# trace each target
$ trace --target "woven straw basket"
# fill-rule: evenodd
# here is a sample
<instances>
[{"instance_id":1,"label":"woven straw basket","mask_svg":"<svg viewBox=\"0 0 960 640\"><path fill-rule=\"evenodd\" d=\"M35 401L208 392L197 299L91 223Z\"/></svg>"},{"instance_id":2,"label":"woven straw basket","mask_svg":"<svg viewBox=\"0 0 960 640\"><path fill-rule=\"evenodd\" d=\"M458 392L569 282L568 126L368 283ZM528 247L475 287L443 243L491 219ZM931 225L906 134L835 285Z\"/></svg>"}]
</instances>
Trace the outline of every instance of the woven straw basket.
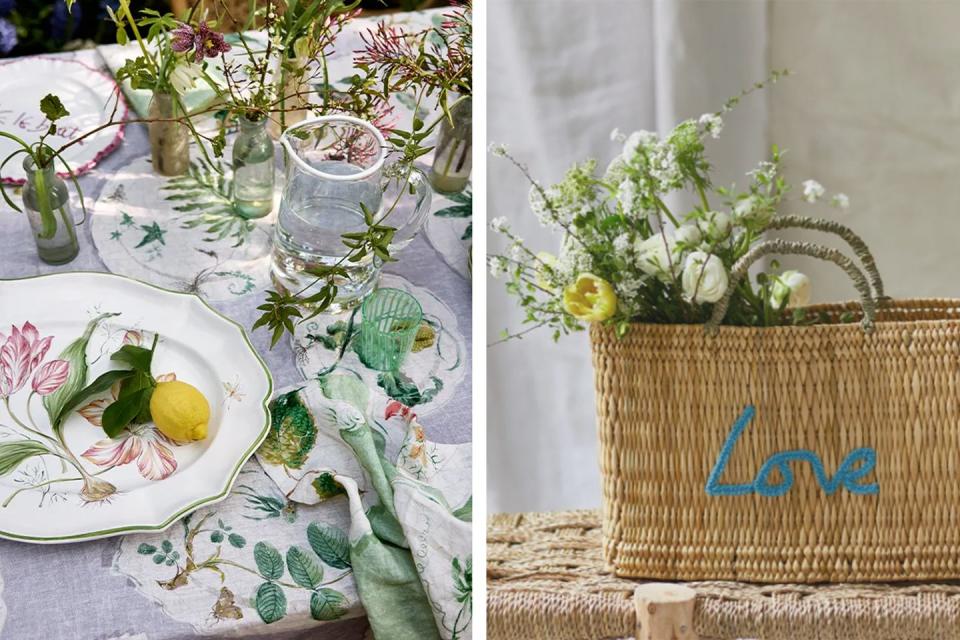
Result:
<instances>
[{"instance_id":1,"label":"woven straw basket","mask_svg":"<svg viewBox=\"0 0 960 640\"><path fill-rule=\"evenodd\" d=\"M842 313L859 312L859 304L815 307L829 315L831 323L800 327L753 328L724 326L711 336L699 325L634 324L623 339L597 323L591 330L595 370L604 501L603 524L605 561L618 576L679 580L732 580L756 582L849 582L960 579L960 300L886 301L877 312L874 330L867 335L857 323L840 323ZM877 493L864 495L839 488L829 495L806 461L791 461L792 484L783 495L707 495L707 481L735 424L751 404L756 413L734 444L720 482L749 486L767 459L778 452L805 450L818 456L828 477L834 475L849 452L863 448L875 449L875 467L856 482L876 484ZM766 478L770 485L785 480L776 470Z\"/></svg>"}]
</instances>

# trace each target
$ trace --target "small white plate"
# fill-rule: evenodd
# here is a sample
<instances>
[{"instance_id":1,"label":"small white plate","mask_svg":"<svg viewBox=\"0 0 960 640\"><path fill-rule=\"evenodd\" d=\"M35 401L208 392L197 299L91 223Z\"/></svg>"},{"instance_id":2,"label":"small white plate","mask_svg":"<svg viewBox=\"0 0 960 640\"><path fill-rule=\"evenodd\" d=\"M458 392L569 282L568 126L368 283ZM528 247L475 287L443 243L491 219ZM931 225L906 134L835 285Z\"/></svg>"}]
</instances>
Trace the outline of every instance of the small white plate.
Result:
<instances>
[{"instance_id":1,"label":"small white plate","mask_svg":"<svg viewBox=\"0 0 960 640\"><path fill-rule=\"evenodd\" d=\"M57 132L46 139L49 144L57 148L93 129L110 121L119 92L118 85L107 73L90 67L79 61L49 57L29 57L0 64L0 128L22 139L29 144L37 142L50 124L40 110L40 100L48 94L56 94L70 114L57 122ZM64 150L62 156L77 176L86 173L119 145L123 137L123 124L106 128ZM22 167L22 156L7 163L0 178L4 184L24 184L26 175ZM0 162L20 147L15 141L0 137ZM115 116L115 120L124 120L127 114L127 105L121 93ZM65 178L69 175L63 165L58 163L58 174Z\"/></svg>"},{"instance_id":2,"label":"small white plate","mask_svg":"<svg viewBox=\"0 0 960 640\"><path fill-rule=\"evenodd\" d=\"M241 326L217 313L195 295L173 292L108 273L65 273L17 280L0 280L0 537L43 543L78 541L138 531L161 530L193 510L225 498L243 463L254 453L268 433L272 379ZM170 441L150 423L132 427L111 441L98 424L103 407L110 402L110 391L84 403L64 421L62 444L54 436L42 396L58 383L59 355L91 326L91 320L108 313L118 314L97 321L86 346L87 384L106 371L120 367L109 358L125 342L149 347L154 333L160 334L151 372L157 377L172 375L197 387L208 400L211 412L207 439L183 444ZM18 461L24 450L41 452Z\"/></svg>"}]
</instances>

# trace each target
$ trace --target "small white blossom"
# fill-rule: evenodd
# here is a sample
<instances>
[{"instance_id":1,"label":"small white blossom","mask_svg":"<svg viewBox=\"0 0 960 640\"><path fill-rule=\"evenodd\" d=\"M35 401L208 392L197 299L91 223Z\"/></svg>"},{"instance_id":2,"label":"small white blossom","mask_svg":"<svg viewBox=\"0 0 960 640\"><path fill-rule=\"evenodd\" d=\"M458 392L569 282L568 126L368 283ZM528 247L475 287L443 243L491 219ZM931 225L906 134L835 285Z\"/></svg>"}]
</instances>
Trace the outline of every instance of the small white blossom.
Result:
<instances>
[{"instance_id":1,"label":"small white blossom","mask_svg":"<svg viewBox=\"0 0 960 640\"><path fill-rule=\"evenodd\" d=\"M657 141L657 134L646 130L640 130L632 133L625 139L623 150L623 157L629 161L634 158L639 148L649 146Z\"/></svg>"},{"instance_id":2,"label":"small white blossom","mask_svg":"<svg viewBox=\"0 0 960 640\"><path fill-rule=\"evenodd\" d=\"M802 183L803 189L803 199L809 203L814 203L824 196L825 190L821 184L814 180L810 179L805 181Z\"/></svg>"},{"instance_id":3,"label":"small white blossom","mask_svg":"<svg viewBox=\"0 0 960 640\"><path fill-rule=\"evenodd\" d=\"M508 154L508 149L505 144L499 143L491 142L488 147L488 151L493 155L499 157L504 157Z\"/></svg>"},{"instance_id":4,"label":"small white blossom","mask_svg":"<svg viewBox=\"0 0 960 640\"><path fill-rule=\"evenodd\" d=\"M490 222L490 228L498 233L502 233L508 229L508 221L506 217L503 216L494 218Z\"/></svg>"},{"instance_id":5,"label":"small white blossom","mask_svg":"<svg viewBox=\"0 0 960 640\"><path fill-rule=\"evenodd\" d=\"M633 245L631 235L628 233L622 233L613 239L613 246L615 253L621 256L631 251Z\"/></svg>"},{"instance_id":6,"label":"small white blossom","mask_svg":"<svg viewBox=\"0 0 960 640\"><path fill-rule=\"evenodd\" d=\"M837 193L837 194L833 196L831 200L831 204L835 207L842 209L848 209L850 205L849 197L845 194L841 193Z\"/></svg>"},{"instance_id":7,"label":"small white blossom","mask_svg":"<svg viewBox=\"0 0 960 640\"><path fill-rule=\"evenodd\" d=\"M682 187L682 173L676 159L676 154L671 145L664 143L658 145L649 153L649 170L654 179L659 181L659 191L668 191Z\"/></svg>"},{"instance_id":8,"label":"small white blossom","mask_svg":"<svg viewBox=\"0 0 960 640\"><path fill-rule=\"evenodd\" d=\"M565 236L562 242L559 256L555 268L559 280L568 283L574 281L580 273L589 273L593 271L593 262L590 255L579 241L570 236Z\"/></svg>"},{"instance_id":9,"label":"small white blossom","mask_svg":"<svg viewBox=\"0 0 960 640\"><path fill-rule=\"evenodd\" d=\"M700 251L695 251L688 256L682 275L682 284L685 297L693 303L714 303L720 300L726 292L729 282L728 275L722 261L716 256Z\"/></svg>"},{"instance_id":10,"label":"small white blossom","mask_svg":"<svg viewBox=\"0 0 960 640\"><path fill-rule=\"evenodd\" d=\"M723 128L723 121L720 116L712 113L705 113L699 119L699 125L703 127L704 131L710 134L713 139L718 139Z\"/></svg>"},{"instance_id":11,"label":"small white blossom","mask_svg":"<svg viewBox=\"0 0 960 640\"><path fill-rule=\"evenodd\" d=\"M637 197L637 190L636 185L632 179L628 178L620 182L617 193L617 199L624 213L629 216L638 208L636 203Z\"/></svg>"},{"instance_id":12,"label":"small white blossom","mask_svg":"<svg viewBox=\"0 0 960 640\"><path fill-rule=\"evenodd\" d=\"M747 175L755 179L762 179L769 183L773 181L776 175L777 167L775 163L768 161L759 162L758 168L748 172Z\"/></svg>"},{"instance_id":13,"label":"small white blossom","mask_svg":"<svg viewBox=\"0 0 960 640\"><path fill-rule=\"evenodd\" d=\"M488 259L489 272L493 278L498 278L508 272L509 264L506 259L500 256L490 256Z\"/></svg>"},{"instance_id":14,"label":"small white blossom","mask_svg":"<svg viewBox=\"0 0 960 640\"><path fill-rule=\"evenodd\" d=\"M610 134L610 140L614 142L622 142L627 138L623 135L618 128L614 128Z\"/></svg>"}]
</instances>

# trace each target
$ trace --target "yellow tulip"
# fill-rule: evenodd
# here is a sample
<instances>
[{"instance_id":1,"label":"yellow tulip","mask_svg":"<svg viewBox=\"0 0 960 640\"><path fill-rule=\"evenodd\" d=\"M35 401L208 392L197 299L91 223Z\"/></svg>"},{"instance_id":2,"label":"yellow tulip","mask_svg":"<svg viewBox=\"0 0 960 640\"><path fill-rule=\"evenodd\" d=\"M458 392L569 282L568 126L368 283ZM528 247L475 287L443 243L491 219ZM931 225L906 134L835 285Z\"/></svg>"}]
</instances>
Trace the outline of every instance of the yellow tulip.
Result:
<instances>
[{"instance_id":1,"label":"yellow tulip","mask_svg":"<svg viewBox=\"0 0 960 640\"><path fill-rule=\"evenodd\" d=\"M613 288L610 283L599 277L589 273L583 273L578 276L575 282L565 288L563 294L563 305L565 310L578 319L597 322L605 320L613 316L617 308L617 298Z\"/></svg>"}]
</instances>

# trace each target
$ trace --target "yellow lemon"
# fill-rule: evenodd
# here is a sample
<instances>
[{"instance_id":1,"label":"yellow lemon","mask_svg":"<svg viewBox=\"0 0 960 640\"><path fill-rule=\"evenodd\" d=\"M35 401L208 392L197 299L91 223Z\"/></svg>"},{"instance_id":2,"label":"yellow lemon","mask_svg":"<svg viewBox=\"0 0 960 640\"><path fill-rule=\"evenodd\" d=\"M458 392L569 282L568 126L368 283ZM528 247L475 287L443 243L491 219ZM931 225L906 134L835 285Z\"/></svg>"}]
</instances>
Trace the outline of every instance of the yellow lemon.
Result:
<instances>
[{"instance_id":1,"label":"yellow lemon","mask_svg":"<svg viewBox=\"0 0 960 640\"><path fill-rule=\"evenodd\" d=\"M201 440L206 437L210 412L209 403L200 391L191 385L181 381L158 382L150 401L150 410L154 423L163 434L177 442Z\"/></svg>"}]
</instances>

